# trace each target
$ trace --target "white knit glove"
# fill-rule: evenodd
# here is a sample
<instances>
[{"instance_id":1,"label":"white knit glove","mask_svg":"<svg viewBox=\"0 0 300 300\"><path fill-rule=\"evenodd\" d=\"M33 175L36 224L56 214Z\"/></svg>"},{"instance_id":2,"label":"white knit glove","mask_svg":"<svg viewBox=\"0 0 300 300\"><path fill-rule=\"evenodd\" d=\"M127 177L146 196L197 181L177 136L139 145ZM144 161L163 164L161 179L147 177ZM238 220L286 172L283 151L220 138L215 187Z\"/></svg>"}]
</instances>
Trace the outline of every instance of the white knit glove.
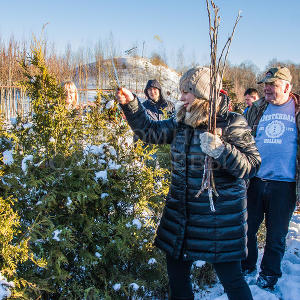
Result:
<instances>
[{"instance_id":1,"label":"white knit glove","mask_svg":"<svg viewBox=\"0 0 300 300\"><path fill-rule=\"evenodd\" d=\"M222 141L218 135L212 135L214 134L207 132L205 132L200 134L201 148L204 153L216 159L217 158L220 156L223 151L225 147Z\"/></svg>"}]
</instances>

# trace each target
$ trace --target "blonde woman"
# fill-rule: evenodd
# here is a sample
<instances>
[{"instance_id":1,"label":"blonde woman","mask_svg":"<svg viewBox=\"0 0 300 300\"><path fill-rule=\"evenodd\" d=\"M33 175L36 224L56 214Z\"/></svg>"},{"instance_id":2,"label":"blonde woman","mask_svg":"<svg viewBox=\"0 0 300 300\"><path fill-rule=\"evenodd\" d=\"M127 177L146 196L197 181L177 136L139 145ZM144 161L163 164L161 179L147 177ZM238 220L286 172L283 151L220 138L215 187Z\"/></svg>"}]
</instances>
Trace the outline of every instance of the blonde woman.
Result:
<instances>
[{"instance_id":1,"label":"blonde woman","mask_svg":"<svg viewBox=\"0 0 300 300\"><path fill-rule=\"evenodd\" d=\"M66 95L65 101L68 109L73 108L77 108L78 92L75 83L72 81L67 81L63 83L63 87L65 91Z\"/></svg>"},{"instance_id":2,"label":"blonde woman","mask_svg":"<svg viewBox=\"0 0 300 300\"><path fill-rule=\"evenodd\" d=\"M65 90L66 96L65 100L67 109L84 109L88 106L95 106L95 103L89 101L86 103L84 103L78 104L78 91L74 82L69 80L67 81L65 81L62 86L63 86L64 90Z\"/></svg>"}]
</instances>

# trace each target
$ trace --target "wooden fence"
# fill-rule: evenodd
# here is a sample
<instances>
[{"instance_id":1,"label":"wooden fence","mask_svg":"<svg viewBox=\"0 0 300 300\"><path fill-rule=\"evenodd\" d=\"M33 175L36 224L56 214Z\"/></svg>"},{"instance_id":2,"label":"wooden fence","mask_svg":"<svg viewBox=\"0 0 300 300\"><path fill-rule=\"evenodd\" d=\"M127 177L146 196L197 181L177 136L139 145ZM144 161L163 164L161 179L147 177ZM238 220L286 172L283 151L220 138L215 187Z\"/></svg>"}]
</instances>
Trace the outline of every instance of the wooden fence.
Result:
<instances>
[{"instance_id":1,"label":"wooden fence","mask_svg":"<svg viewBox=\"0 0 300 300\"><path fill-rule=\"evenodd\" d=\"M25 91L21 88L14 86L0 86L0 111L4 118L7 120L18 115L24 115L29 112L30 108L30 102L27 96Z\"/></svg>"},{"instance_id":2,"label":"wooden fence","mask_svg":"<svg viewBox=\"0 0 300 300\"><path fill-rule=\"evenodd\" d=\"M18 115L22 117L27 115L31 112L31 107L30 100L25 91L19 87L13 86L0 86L0 112L5 120L10 120L10 118L14 118ZM79 99L79 103L85 103L88 101L94 101L98 90L93 88L89 89L78 89ZM101 91L105 93L113 92L113 89L102 89ZM143 91L134 91L138 96L143 97Z\"/></svg>"}]
</instances>

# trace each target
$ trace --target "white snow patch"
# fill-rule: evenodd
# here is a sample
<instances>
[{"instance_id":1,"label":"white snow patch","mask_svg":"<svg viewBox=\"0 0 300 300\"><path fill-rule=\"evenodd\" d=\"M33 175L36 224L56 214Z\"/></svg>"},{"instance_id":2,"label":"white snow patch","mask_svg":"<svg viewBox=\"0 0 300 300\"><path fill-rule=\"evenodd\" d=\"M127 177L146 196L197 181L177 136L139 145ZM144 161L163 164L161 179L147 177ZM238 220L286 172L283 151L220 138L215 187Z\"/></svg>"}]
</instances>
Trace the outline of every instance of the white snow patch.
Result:
<instances>
[{"instance_id":1,"label":"white snow patch","mask_svg":"<svg viewBox=\"0 0 300 300\"><path fill-rule=\"evenodd\" d=\"M11 150L5 150L3 153L3 163L7 165L11 165L14 161L12 154L14 152Z\"/></svg>"},{"instance_id":2,"label":"white snow patch","mask_svg":"<svg viewBox=\"0 0 300 300\"><path fill-rule=\"evenodd\" d=\"M125 226L128 228L132 226L132 225L129 221Z\"/></svg>"},{"instance_id":3,"label":"white snow patch","mask_svg":"<svg viewBox=\"0 0 300 300\"><path fill-rule=\"evenodd\" d=\"M135 291L137 291L139 289L139 285L135 283L132 283L128 286L130 287Z\"/></svg>"},{"instance_id":4,"label":"white snow patch","mask_svg":"<svg viewBox=\"0 0 300 300\"><path fill-rule=\"evenodd\" d=\"M204 261L198 260L193 263L195 267L201 268L201 267L205 265L206 262Z\"/></svg>"},{"instance_id":5,"label":"white snow patch","mask_svg":"<svg viewBox=\"0 0 300 300\"><path fill-rule=\"evenodd\" d=\"M113 285L113 289L116 291L120 290L121 286L121 284L119 283L117 283Z\"/></svg>"},{"instance_id":6,"label":"white snow patch","mask_svg":"<svg viewBox=\"0 0 300 300\"><path fill-rule=\"evenodd\" d=\"M23 128L26 129L30 128L34 125L31 123L25 123L27 124L23 124Z\"/></svg>"},{"instance_id":7,"label":"white snow patch","mask_svg":"<svg viewBox=\"0 0 300 300\"><path fill-rule=\"evenodd\" d=\"M105 182L108 180L107 177L107 170L103 170L105 171L100 171L95 173L95 177L96 181L99 179L100 179Z\"/></svg>"},{"instance_id":8,"label":"white snow patch","mask_svg":"<svg viewBox=\"0 0 300 300\"><path fill-rule=\"evenodd\" d=\"M105 146L109 145L106 143L104 143L98 146L96 145L91 145L89 144L86 146L84 151L86 155L90 153L97 155L103 154L103 150L104 146Z\"/></svg>"},{"instance_id":9,"label":"white snow patch","mask_svg":"<svg viewBox=\"0 0 300 300\"><path fill-rule=\"evenodd\" d=\"M106 160L102 159L99 159L98 162L98 164L106 164L107 163Z\"/></svg>"},{"instance_id":10,"label":"white snow patch","mask_svg":"<svg viewBox=\"0 0 300 300\"><path fill-rule=\"evenodd\" d=\"M11 292L10 292L9 288L13 288L15 286L13 282L8 282L6 278L0 273L0 299L5 299L10 297L11 296Z\"/></svg>"},{"instance_id":11,"label":"white snow patch","mask_svg":"<svg viewBox=\"0 0 300 300\"><path fill-rule=\"evenodd\" d=\"M137 229L141 229L142 225L140 221L138 219L134 219L132 222L132 225L137 227Z\"/></svg>"},{"instance_id":12,"label":"white snow patch","mask_svg":"<svg viewBox=\"0 0 300 300\"><path fill-rule=\"evenodd\" d=\"M104 198L109 196L109 194L107 193L102 193L101 195L101 199L105 199Z\"/></svg>"},{"instance_id":13,"label":"white snow patch","mask_svg":"<svg viewBox=\"0 0 300 300\"><path fill-rule=\"evenodd\" d=\"M66 205L69 206L72 204L72 201L70 197L68 195L67 200L67 201Z\"/></svg>"},{"instance_id":14,"label":"white snow patch","mask_svg":"<svg viewBox=\"0 0 300 300\"><path fill-rule=\"evenodd\" d=\"M31 161L32 163L33 159L33 155L28 155L24 157L21 164L21 167L25 175L26 173L27 175L27 168L28 168L26 163L28 162L26 161Z\"/></svg>"},{"instance_id":15,"label":"white snow patch","mask_svg":"<svg viewBox=\"0 0 300 300\"><path fill-rule=\"evenodd\" d=\"M113 170L118 170L120 167L121 169L121 165L120 165L115 162L111 160L108 162L108 169Z\"/></svg>"},{"instance_id":16,"label":"white snow patch","mask_svg":"<svg viewBox=\"0 0 300 300\"><path fill-rule=\"evenodd\" d=\"M111 155L113 156L117 156L117 153L113 146L109 146L109 149L108 149Z\"/></svg>"},{"instance_id":17,"label":"white snow patch","mask_svg":"<svg viewBox=\"0 0 300 300\"><path fill-rule=\"evenodd\" d=\"M148 262L149 266L150 265L157 263L156 259L154 258L150 258Z\"/></svg>"},{"instance_id":18,"label":"white snow patch","mask_svg":"<svg viewBox=\"0 0 300 300\"><path fill-rule=\"evenodd\" d=\"M109 101L106 105L105 108L108 109L112 108L114 105L114 100Z\"/></svg>"},{"instance_id":19,"label":"white snow patch","mask_svg":"<svg viewBox=\"0 0 300 300\"><path fill-rule=\"evenodd\" d=\"M57 229L57 231L56 229L53 233L53 239L57 241L61 241L60 240L59 236L62 231L62 230Z\"/></svg>"}]
</instances>

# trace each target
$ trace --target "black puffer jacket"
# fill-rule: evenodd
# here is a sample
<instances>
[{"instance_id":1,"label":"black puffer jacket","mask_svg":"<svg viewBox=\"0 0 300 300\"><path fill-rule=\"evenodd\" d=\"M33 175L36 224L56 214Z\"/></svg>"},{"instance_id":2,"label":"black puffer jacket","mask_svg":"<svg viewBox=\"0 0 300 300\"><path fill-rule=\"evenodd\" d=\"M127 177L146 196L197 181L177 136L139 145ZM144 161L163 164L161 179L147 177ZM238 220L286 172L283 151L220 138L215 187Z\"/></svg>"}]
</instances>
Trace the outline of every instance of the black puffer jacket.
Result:
<instances>
[{"instance_id":1,"label":"black puffer jacket","mask_svg":"<svg viewBox=\"0 0 300 300\"><path fill-rule=\"evenodd\" d=\"M131 127L142 140L148 143L171 143L172 168L171 185L155 241L158 247L175 258L181 257L185 260L203 260L211 262L224 262L244 259L246 255L246 187L245 180L255 175L260 165L260 157L250 130L245 119L239 114L228 112L226 107L221 108L217 121L217 127L222 129L222 138L225 148L219 158L214 160L214 177L219 197L214 197L216 211L211 213L207 191L203 192L199 198L194 197L201 187L205 154L201 151L199 134L206 131L205 127L194 128L177 121L173 118L162 121L152 121L145 113L143 106L135 99L127 105L122 106L124 112Z\"/></svg>"}]
</instances>

